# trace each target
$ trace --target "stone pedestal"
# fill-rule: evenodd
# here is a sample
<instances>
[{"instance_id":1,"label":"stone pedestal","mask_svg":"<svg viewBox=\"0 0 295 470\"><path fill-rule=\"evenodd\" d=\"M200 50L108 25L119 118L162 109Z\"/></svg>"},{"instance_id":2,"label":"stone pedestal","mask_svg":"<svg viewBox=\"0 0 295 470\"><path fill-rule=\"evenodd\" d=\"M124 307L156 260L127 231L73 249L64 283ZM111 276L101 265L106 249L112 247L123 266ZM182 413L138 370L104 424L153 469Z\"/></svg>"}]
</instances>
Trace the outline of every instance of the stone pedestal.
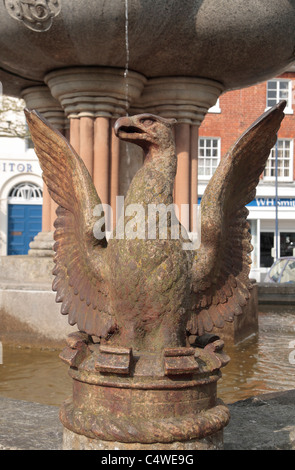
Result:
<instances>
[{"instance_id":1,"label":"stone pedestal","mask_svg":"<svg viewBox=\"0 0 295 470\"><path fill-rule=\"evenodd\" d=\"M69 373L73 380L73 396L62 405L60 412L60 418L65 428L64 437L64 449L114 449L131 450L148 449L152 450L163 449L187 450L204 449L221 449L223 444L222 432L229 420L229 413L227 407L217 399L217 382L220 377L220 368L226 365L230 359L223 353L223 342L218 340L202 348L177 348L165 349L161 352L143 352L100 344L95 344L89 336L79 332L68 336L68 344L59 357L70 366Z\"/></svg>"},{"instance_id":2,"label":"stone pedestal","mask_svg":"<svg viewBox=\"0 0 295 470\"><path fill-rule=\"evenodd\" d=\"M43 231L41 232L40 232L35 236L33 241L29 244L30 248L28 254L29 256L48 257L53 257L54 255L53 247L54 243L53 233L52 231L48 231L48 232Z\"/></svg>"},{"instance_id":3,"label":"stone pedestal","mask_svg":"<svg viewBox=\"0 0 295 470\"><path fill-rule=\"evenodd\" d=\"M92 439L80 434L77 434L65 428L64 427L63 436L63 450L106 450L110 451L112 450L135 451L161 451L165 450L172 451L188 451L223 450L223 432L220 431L213 435L199 440L194 439L182 442L164 443L155 443L149 444L133 443L131 444L113 441L115 442Z\"/></svg>"}]
</instances>

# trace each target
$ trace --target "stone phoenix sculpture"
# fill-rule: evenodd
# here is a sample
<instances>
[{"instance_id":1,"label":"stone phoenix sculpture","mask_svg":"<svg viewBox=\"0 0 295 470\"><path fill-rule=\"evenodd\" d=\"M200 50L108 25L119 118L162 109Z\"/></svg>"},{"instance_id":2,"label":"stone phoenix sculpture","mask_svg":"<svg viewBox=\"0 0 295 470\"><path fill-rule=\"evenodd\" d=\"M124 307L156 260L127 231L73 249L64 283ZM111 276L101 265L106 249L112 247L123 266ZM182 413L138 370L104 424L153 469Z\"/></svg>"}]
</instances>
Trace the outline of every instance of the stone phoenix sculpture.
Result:
<instances>
[{"instance_id":1,"label":"stone phoenix sculpture","mask_svg":"<svg viewBox=\"0 0 295 470\"><path fill-rule=\"evenodd\" d=\"M222 431L229 421L229 410L217 397L217 382L221 375L220 370L230 359L223 353L223 342L216 336L203 335L242 313L241 307L248 301L250 284L248 279L251 247L245 205L251 201L283 117L284 101L267 112L251 126L222 160L206 189L201 202L201 244L196 250L176 217L167 211L166 237L162 236L160 217L153 219L154 236L150 237L149 208L155 206L169 207L173 200L173 188L177 165L172 129L173 121L147 114L119 118L115 125L115 132L120 139L136 143L143 148L145 155L144 165L134 177L125 199L125 207L112 238L107 242L103 229L104 217L100 200L83 162L66 140L34 111L26 111L27 120L43 172L43 178L53 199L58 203L54 248L56 252L53 289L57 292L57 301L62 303L61 312L69 315L69 322L80 330L69 335L66 347L59 357L70 366L69 373L73 380L73 394L61 407L60 418L64 426L63 449L178 450L218 449L223 447ZM189 347L187 337L192 334L198 335L198 347ZM139 219L132 214L140 209L144 216ZM180 227L182 236L174 236Z\"/></svg>"},{"instance_id":2,"label":"stone phoenix sculpture","mask_svg":"<svg viewBox=\"0 0 295 470\"><path fill-rule=\"evenodd\" d=\"M108 243L105 237L94 237L94 227L98 220L102 226L104 214L99 218L93 214L101 202L84 163L64 137L58 132L35 111L24 110L49 193L59 206L55 226L55 262L53 290L57 292L56 301L62 302L61 313L68 314L70 325L77 324L79 330L101 338L101 341L113 346L132 347L138 350L158 351L166 347L185 347L187 334L200 336L216 327L222 328L225 322L240 314L249 296L250 283L248 279L251 247L246 205L254 198L257 185L271 149L275 143L279 127L284 115L284 101L263 114L239 139L221 161L205 191L201 203L201 244L197 250L183 250L183 240L189 240L182 226L182 239L173 239L171 235L176 218L168 217L167 239L161 239L158 231L155 239L149 239L147 232L141 237L133 238L126 233L116 239L116 230ZM114 130L120 139L134 143L142 147L145 155L144 164L134 177L125 199L125 207L139 203L146 211L145 221L147 225L147 209L150 204L172 204L174 182L177 166L177 160L172 132L173 121L149 114L118 118ZM130 221L130 215L124 215L124 228Z\"/></svg>"}]
</instances>

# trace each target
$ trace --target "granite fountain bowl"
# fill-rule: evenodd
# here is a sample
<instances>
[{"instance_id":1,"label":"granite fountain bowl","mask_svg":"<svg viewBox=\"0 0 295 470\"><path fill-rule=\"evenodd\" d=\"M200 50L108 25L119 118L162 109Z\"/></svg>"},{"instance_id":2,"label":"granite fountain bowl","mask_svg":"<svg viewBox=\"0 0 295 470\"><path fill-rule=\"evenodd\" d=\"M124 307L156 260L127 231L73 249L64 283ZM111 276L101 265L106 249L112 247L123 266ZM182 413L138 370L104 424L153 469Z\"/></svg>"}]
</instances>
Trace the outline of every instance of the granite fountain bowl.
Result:
<instances>
[{"instance_id":1,"label":"granite fountain bowl","mask_svg":"<svg viewBox=\"0 0 295 470\"><path fill-rule=\"evenodd\" d=\"M247 86L274 76L282 71L295 60L295 0L228 0L224 3L213 0L163 0L159 3L152 0L91 0L85 1L60 0L39 2L34 0L28 4L15 0L11 1L3 0L0 4L0 79L5 93L18 96L23 88L43 83L44 77L51 71L61 68L95 66L124 68L126 64L126 25L128 20L129 69L148 78L170 76L199 77L220 82L226 90Z\"/></svg>"}]
</instances>

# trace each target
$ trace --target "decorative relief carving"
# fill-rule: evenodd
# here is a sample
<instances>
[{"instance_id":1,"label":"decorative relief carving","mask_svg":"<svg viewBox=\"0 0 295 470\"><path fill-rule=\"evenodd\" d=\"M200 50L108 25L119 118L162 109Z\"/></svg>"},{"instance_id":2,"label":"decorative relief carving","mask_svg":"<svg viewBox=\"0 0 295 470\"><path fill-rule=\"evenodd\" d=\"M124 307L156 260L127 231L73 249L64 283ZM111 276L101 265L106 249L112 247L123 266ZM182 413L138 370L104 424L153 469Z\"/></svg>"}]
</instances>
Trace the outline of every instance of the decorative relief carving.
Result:
<instances>
[{"instance_id":1,"label":"decorative relief carving","mask_svg":"<svg viewBox=\"0 0 295 470\"><path fill-rule=\"evenodd\" d=\"M11 17L22 22L31 30L41 32L48 31L51 27L53 18L59 14L61 10L60 0L4 0L4 5Z\"/></svg>"}]
</instances>

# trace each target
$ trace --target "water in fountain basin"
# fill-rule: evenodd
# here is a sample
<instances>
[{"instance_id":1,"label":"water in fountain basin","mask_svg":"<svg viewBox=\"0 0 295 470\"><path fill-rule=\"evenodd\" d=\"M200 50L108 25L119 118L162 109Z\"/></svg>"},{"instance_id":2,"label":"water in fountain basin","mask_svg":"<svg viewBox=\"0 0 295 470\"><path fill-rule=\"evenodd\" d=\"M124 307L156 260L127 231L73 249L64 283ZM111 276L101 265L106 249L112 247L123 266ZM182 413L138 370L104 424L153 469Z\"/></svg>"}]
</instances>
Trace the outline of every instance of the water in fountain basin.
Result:
<instances>
[{"instance_id":1,"label":"water in fountain basin","mask_svg":"<svg viewBox=\"0 0 295 470\"><path fill-rule=\"evenodd\" d=\"M295 388L295 364L290 363L290 343L294 344L295 336L295 311L290 311L285 309L281 312L259 313L259 334L252 337L235 346L225 346L225 352L231 357L231 361L222 371L222 377L218 384L218 396L226 403L232 403L252 396L270 392L283 391ZM59 358L59 351L55 351L17 348L3 344L3 364L0 364L0 396L58 406L72 393L72 384L67 372L68 368Z\"/></svg>"},{"instance_id":2,"label":"water in fountain basin","mask_svg":"<svg viewBox=\"0 0 295 470\"><path fill-rule=\"evenodd\" d=\"M272 392L277 392L295 388L295 365L292 360L290 345L294 344L295 336L295 309L286 307L259 314L259 333L234 346L226 346L226 352L231 358L230 362L222 371L222 378L218 384L218 396L227 403L232 403L256 395Z\"/></svg>"},{"instance_id":3,"label":"water in fountain basin","mask_svg":"<svg viewBox=\"0 0 295 470\"><path fill-rule=\"evenodd\" d=\"M71 379L68 375L68 368L59 358L59 351L41 350L27 347L22 348L11 345L3 344L3 364L0 365L0 396L14 399L51 405L60 405L67 397L71 395L72 385Z\"/></svg>"}]
</instances>

